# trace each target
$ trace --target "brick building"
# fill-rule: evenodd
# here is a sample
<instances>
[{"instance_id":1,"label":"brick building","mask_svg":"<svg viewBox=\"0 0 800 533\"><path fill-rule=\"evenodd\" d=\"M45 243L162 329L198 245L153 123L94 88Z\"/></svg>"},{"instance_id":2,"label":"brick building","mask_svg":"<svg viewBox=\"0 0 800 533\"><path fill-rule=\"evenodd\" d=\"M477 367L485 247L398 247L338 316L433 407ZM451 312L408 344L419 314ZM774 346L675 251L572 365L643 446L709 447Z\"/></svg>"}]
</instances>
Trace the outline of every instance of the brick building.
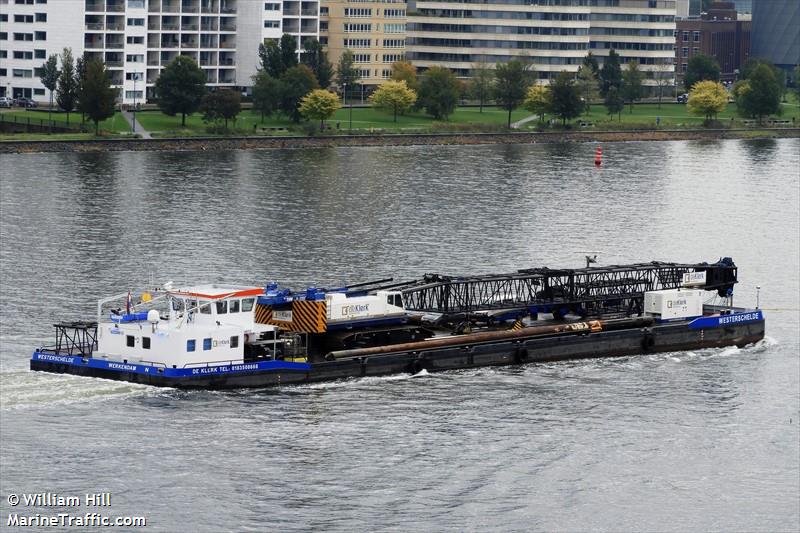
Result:
<instances>
[{"instance_id":1,"label":"brick building","mask_svg":"<svg viewBox=\"0 0 800 533\"><path fill-rule=\"evenodd\" d=\"M675 43L675 56L676 74L680 80L686 71L689 59L699 53L713 57L719 62L722 81L735 81L739 69L748 60L750 53L751 20L738 20L735 2L717 2L699 19L676 20Z\"/></svg>"}]
</instances>

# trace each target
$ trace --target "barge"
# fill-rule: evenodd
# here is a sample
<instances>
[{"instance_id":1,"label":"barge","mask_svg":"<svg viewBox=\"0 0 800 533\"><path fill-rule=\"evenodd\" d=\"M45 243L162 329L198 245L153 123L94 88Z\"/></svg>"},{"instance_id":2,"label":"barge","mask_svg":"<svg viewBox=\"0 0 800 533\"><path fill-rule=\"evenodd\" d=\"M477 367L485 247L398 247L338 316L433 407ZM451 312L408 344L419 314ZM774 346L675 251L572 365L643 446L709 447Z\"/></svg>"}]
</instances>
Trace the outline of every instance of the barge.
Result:
<instances>
[{"instance_id":1,"label":"barge","mask_svg":"<svg viewBox=\"0 0 800 533\"><path fill-rule=\"evenodd\" d=\"M737 267L728 257L714 263L683 264L658 262L577 269L527 269L508 274L461 277L427 275L417 280L395 283L390 279L329 289L311 287L298 293L271 283L265 287L213 285L175 288L170 284L142 291L131 290L98 301L96 320L56 323L56 344L35 349L30 361L30 370L63 373L167 387L221 389L297 384L354 377L438 371L586 358L613 357L752 344L764 338L765 322L762 310L733 307L733 288L737 281ZM716 302L704 302L710 294Z\"/></svg>"}]
</instances>

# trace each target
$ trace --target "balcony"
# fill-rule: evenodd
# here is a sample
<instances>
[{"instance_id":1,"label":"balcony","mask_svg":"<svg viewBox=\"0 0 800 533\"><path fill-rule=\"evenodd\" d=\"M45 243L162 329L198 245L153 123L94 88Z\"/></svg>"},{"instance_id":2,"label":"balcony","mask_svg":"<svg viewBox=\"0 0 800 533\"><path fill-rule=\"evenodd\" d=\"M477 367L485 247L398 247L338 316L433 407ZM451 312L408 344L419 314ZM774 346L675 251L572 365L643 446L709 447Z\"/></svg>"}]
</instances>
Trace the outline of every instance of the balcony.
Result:
<instances>
[{"instance_id":1,"label":"balcony","mask_svg":"<svg viewBox=\"0 0 800 533\"><path fill-rule=\"evenodd\" d=\"M100 22L94 22L90 23L86 23L85 28L88 31L100 31L104 29L104 23Z\"/></svg>"},{"instance_id":2,"label":"balcony","mask_svg":"<svg viewBox=\"0 0 800 533\"><path fill-rule=\"evenodd\" d=\"M148 5L148 11L152 13L156 13L160 11L161 9L161 1L159 0L149 0Z\"/></svg>"},{"instance_id":3,"label":"balcony","mask_svg":"<svg viewBox=\"0 0 800 533\"><path fill-rule=\"evenodd\" d=\"M117 31L121 32L124 31L124 24L120 23L109 23L108 25L107 23L106 31Z\"/></svg>"},{"instance_id":4,"label":"balcony","mask_svg":"<svg viewBox=\"0 0 800 533\"><path fill-rule=\"evenodd\" d=\"M87 1L85 4L85 12L105 12L105 6L103 2L91 2Z\"/></svg>"},{"instance_id":5,"label":"balcony","mask_svg":"<svg viewBox=\"0 0 800 533\"><path fill-rule=\"evenodd\" d=\"M233 49L237 46L235 40L231 39L232 40L228 40L220 41L219 46L219 48L226 49Z\"/></svg>"},{"instance_id":6,"label":"balcony","mask_svg":"<svg viewBox=\"0 0 800 533\"><path fill-rule=\"evenodd\" d=\"M224 58L220 58L219 63L220 66L235 66L235 59L231 57L226 57Z\"/></svg>"},{"instance_id":7,"label":"balcony","mask_svg":"<svg viewBox=\"0 0 800 533\"><path fill-rule=\"evenodd\" d=\"M201 5L201 13L219 13L219 3L216 1L204 0Z\"/></svg>"},{"instance_id":8,"label":"balcony","mask_svg":"<svg viewBox=\"0 0 800 533\"><path fill-rule=\"evenodd\" d=\"M86 39L83 46L87 49L99 50L104 48L104 41L101 36L100 38L90 38Z\"/></svg>"},{"instance_id":9,"label":"balcony","mask_svg":"<svg viewBox=\"0 0 800 533\"><path fill-rule=\"evenodd\" d=\"M180 11L179 7L179 3L175 0L162 0L162 6L161 11L167 13L176 13Z\"/></svg>"},{"instance_id":10,"label":"balcony","mask_svg":"<svg viewBox=\"0 0 800 533\"><path fill-rule=\"evenodd\" d=\"M198 13L199 11L199 6L197 3L191 2L183 2L181 7L181 11L184 13Z\"/></svg>"},{"instance_id":11,"label":"balcony","mask_svg":"<svg viewBox=\"0 0 800 533\"><path fill-rule=\"evenodd\" d=\"M212 21L202 22L200 27L201 31L217 31L218 27L216 18L211 20Z\"/></svg>"},{"instance_id":12,"label":"balcony","mask_svg":"<svg viewBox=\"0 0 800 533\"><path fill-rule=\"evenodd\" d=\"M106 11L111 12L116 12L125 13L125 5L124 0L108 0L106 8Z\"/></svg>"},{"instance_id":13,"label":"balcony","mask_svg":"<svg viewBox=\"0 0 800 533\"><path fill-rule=\"evenodd\" d=\"M220 30L218 31L231 32L235 32L237 27L235 23L233 22L224 22L220 24Z\"/></svg>"},{"instance_id":14,"label":"balcony","mask_svg":"<svg viewBox=\"0 0 800 533\"><path fill-rule=\"evenodd\" d=\"M162 39L161 44L161 48L178 48L180 43L176 40L166 39Z\"/></svg>"}]
</instances>

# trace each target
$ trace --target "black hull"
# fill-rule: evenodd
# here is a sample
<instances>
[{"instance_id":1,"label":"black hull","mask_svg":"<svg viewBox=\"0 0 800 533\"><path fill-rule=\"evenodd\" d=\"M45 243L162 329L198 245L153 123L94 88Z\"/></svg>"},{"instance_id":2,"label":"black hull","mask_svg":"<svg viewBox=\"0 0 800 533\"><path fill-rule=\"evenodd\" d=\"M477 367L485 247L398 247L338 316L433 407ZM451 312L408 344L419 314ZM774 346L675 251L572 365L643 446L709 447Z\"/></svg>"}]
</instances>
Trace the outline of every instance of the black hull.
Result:
<instances>
[{"instance_id":1,"label":"black hull","mask_svg":"<svg viewBox=\"0 0 800 533\"><path fill-rule=\"evenodd\" d=\"M191 389L232 389L318 382L354 377L386 375L404 373L416 373L424 369L431 372L482 367L591 358L628 356L649 353L667 352L731 346L741 347L763 339L765 332L765 321L707 329L691 330L683 323L641 328L578 334L562 336L512 340L475 345L461 345L416 352L401 352L313 363L309 370L288 370L242 373L207 376L168 377L156 374L141 374L36 360L31 360L31 370L74 374L150 385Z\"/></svg>"}]
</instances>

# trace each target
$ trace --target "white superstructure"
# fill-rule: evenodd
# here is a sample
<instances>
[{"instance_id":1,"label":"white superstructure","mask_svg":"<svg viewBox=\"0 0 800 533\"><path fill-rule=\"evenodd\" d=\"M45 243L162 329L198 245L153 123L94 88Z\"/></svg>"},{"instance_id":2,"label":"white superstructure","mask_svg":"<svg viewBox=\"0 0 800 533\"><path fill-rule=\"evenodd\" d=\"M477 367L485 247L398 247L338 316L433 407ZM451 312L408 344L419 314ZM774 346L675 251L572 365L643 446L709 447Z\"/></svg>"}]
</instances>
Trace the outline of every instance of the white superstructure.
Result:
<instances>
[{"instance_id":1,"label":"white superstructure","mask_svg":"<svg viewBox=\"0 0 800 533\"><path fill-rule=\"evenodd\" d=\"M248 87L258 65L258 46L265 39L278 39L285 32L297 37L299 51L305 39L319 36L319 0L0 0L0 96L29 97L43 103L50 100L38 77L38 70L50 54L60 54L64 47L71 48L75 59L85 52L106 62L115 86L121 88L121 101L126 104L140 103L149 96L161 70L178 55L190 56L203 68L209 86Z\"/></svg>"}]
</instances>

